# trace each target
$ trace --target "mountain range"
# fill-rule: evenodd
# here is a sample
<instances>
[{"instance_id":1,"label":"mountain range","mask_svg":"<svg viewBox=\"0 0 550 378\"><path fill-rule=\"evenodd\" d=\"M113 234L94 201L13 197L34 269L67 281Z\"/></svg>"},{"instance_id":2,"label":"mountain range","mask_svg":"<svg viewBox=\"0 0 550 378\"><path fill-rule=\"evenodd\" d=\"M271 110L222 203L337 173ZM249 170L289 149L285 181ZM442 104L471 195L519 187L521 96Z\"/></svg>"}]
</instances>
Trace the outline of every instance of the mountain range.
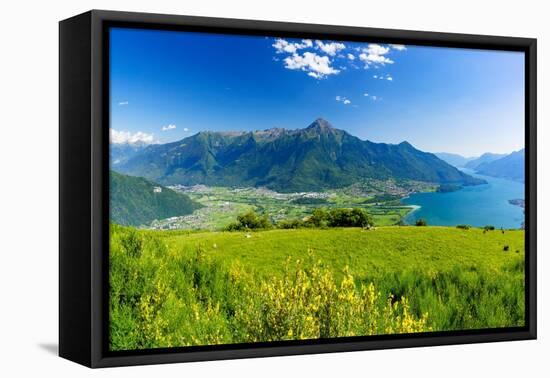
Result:
<instances>
[{"instance_id":1,"label":"mountain range","mask_svg":"<svg viewBox=\"0 0 550 378\"><path fill-rule=\"evenodd\" d=\"M250 132L217 132L205 131L172 143L151 145L138 151L128 158L123 158L112 168L129 175L144 177L152 181L167 185L177 184L186 185L203 184L213 186L244 186L265 187L282 192L301 191L313 191L347 186L366 179L408 179L442 184L475 185L485 182L460 171L431 153L420 151L407 142L396 144L376 143L358 138L343 130L337 129L324 119L318 119L306 128L294 130L275 128Z\"/></svg>"},{"instance_id":2,"label":"mountain range","mask_svg":"<svg viewBox=\"0 0 550 378\"><path fill-rule=\"evenodd\" d=\"M506 154L485 153L477 157L465 157L459 154L442 152L435 153L435 155L449 164L458 168L466 168L474 170L480 165L484 163L488 163L499 159L506 156Z\"/></svg>"},{"instance_id":3,"label":"mountain range","mask_svg":"<svg viewBox=\"0 0 550 378\"><path fill-rule=\"evenodd\" d=\"M469 161L462 167L466 168L476 170L480 165L490 163L494 161L498 160L506 156L506 154L501 154L491 153L487 152L489 153L485 153L480 156Z\"/></svg>"},{"instance_id":4,"label":"mountain range","mask_svg":"<svg viewBox=\"0 0 550 378\"><path fill-rule=\"evenodd\" d=\"M499 159L483 163L479 165L475 168L476 172L484 175L497 177L524 182L525 180L525 152L523 148Z\"/></svg>"},{"instance_id":5,"label":"mountain range","mask_svg":"<svg viewBox=\"0 0 550 378\"><path fill-rule=\"evenodd\" d=\"M128 176L110 170L110 220L115 223L122 225L130 225L134 226L147 225L156 219L163 219L175 216L180 216L190 214L195 210L202 207L198 202L193 201L186 195L158 185L150 182L144 178Z\"/></svg>"},{"instance_id":6,"label":"mountain range","mask_svg":"<svg viewBox=\"0 0 550 378\"><path fill-rule=\"evenodd\" d=\"M463 167L468 163L471 161L477 159L474 157L465 157L461 155L452 153L440 152L436 153L434 153L437 157L443 160L453 166L458 167Z\"/></svg>"},{"instance_id":7,"label":"mountain range","mask_svg":"<svg viewBox=\"0 0 550 378\"><path fill-rule=\"evenodd\" d=\"M142 150L148 146L148 144L142 143L110 143L110 161L111 165L116 166L124 163Z\"/></svg>"},{"instance_id":8,"label":"mountain range","mask_svg":"<svg viewBox=\"0 0 550 378\"><path fill-rule=\"evenodd\" d=\"M436 155L450 164L460 168L467 168L473 170L477 173L490 176L524 182L525 170L525 155L524 148L520 150L507 154L485 153L478 157L474 158L467 158L457 154L447 153L436 153Z\"/></svg>"}]
</instances>

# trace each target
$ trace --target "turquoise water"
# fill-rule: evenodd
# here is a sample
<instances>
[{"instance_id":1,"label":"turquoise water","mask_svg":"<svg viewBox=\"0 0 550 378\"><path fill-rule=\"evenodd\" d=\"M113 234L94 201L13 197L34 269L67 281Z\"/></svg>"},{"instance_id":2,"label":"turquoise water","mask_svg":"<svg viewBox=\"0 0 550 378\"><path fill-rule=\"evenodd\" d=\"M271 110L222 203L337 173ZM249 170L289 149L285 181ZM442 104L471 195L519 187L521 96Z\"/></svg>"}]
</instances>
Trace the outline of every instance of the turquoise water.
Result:
<instances>
[{"instance_id":1,"label":"turquoise water","mask_svg":"<svg viewBox=\"0 0 550 378\"><path fill-rule=\"evenodd\" d=\"M498 228L519 228L524 220L523 208L507 203L511 199L525 199L523 183L475 174L471 171L464 168L464 172L476 177L485 179L489 184L466 187L454 192L446 193L416 193L402 200L404 204L421 206L410 214L404 219L410 225L420 218L425 219L429 225L453 226L459 224L466 224L477 227L492 225Z\"/></svg>"}]
</instances>

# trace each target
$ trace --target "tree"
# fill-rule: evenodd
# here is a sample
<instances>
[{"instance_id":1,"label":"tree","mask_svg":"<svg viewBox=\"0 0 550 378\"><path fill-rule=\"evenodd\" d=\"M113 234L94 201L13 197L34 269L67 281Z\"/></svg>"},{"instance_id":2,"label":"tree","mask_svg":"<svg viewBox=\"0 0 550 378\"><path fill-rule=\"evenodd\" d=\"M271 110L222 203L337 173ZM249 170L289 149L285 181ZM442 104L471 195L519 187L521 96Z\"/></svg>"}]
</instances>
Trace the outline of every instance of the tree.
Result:
<instances>
[{"instance_id":1,"label":"tree","mask_svg":"<svg viewBox=\"0 0 550 378\"><path fill-rule=\"evenodd\" d=\"M314 209L308 221L309 222L315 227L328 227L329 215L328 211L324 208L317 208L315 209Z\"/></svg>"},{"instance_id":2,"label":"tree","mask_svg":"<svg viewBox=\"0 0 550 378\"><path fill-rule=\"evenodd\" d=\"M283 220L277 223L276 226L281 229L296 229L304 227L307 227L307 224L301 220L295 219L293 220Z\"/></svg>"},{"instance_id":3,"label":"tree","mask_svg":"<svg viewBox=\"0 0 550 378\"><path fill-rule=\"evenodd\" d=\"M268 217L264 215L260 215L251 210L243 214L237 215L237 221L227 226L226 230L231 231L245 230L250 229L250 230L259 229L264 229L271 228L272 224Z\"/></svg>"},{"instance_id":4,"label":"tree","mask_svg":"<svg viewBox=\"0 0 550 378\"><path fill-rule=\"evenodd\" d=\"M358 208L350 209L340 208L338 209L333 209L330 211L328 225L331 227L365 227L369 226L373 224L372 220L366 211L362 209Z\"/></svg>"},{"instance_id":5,"label":"tree","mask_svg":"<svg viewBox=\"0 0 550 378\"><path fill-rule=\"evenodd\" d=\"M425 219L421 218L417 220L415 224L417 226L427 226L427 223Z\"/></svg>"}]
</instances>

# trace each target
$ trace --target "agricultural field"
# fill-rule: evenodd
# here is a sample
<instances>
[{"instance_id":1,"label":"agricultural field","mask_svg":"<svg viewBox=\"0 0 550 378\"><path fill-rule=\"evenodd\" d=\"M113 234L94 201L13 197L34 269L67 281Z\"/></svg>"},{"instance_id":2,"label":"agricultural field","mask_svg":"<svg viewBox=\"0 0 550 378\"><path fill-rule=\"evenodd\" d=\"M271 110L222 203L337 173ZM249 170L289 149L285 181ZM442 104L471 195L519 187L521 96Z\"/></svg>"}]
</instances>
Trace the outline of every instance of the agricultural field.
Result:
<instances>
[{"instance_id":1,"label":"agricultural field","mask_svg":"<svg viewBox=\"0 0 550 378\"><path fill-rule=\"evenodd\" d=\"M410 227L342 228L248 231L242 232L148 231L111 225L110 304L111 348L115 350L336 337L522 326L524 322L524 232L520 230L486 230L474 228L464 229L445 227Z\"/></svg>"},{"instance_id":2,"label":"agricultural field","mask_svg":"<svg viewBox=\"0 0 550 378\"><path fill-rule=\"evenodd\" d=\"M237 215L252 210L262 214L268 214L272 222L277 222L283 220L302 219L310 214L316 207L337 208L361 208L366 210L372 215L375 226L388 226L397 224L415 207L402 205L399 200L404 196L417 191L435 191L436 186L428 183L409 181L402 181L398 183L393 180L370 180L362 184L356 184L342 189L313 192L281 193L263 188L240 188L210 187L202 185L197 185L188 187L176 185L170 188L175 191L186 194L191 199L204 206L191 214L153 221L149 228L158 229L221 230L235 219Z\"/></svg>"}]
</instances>

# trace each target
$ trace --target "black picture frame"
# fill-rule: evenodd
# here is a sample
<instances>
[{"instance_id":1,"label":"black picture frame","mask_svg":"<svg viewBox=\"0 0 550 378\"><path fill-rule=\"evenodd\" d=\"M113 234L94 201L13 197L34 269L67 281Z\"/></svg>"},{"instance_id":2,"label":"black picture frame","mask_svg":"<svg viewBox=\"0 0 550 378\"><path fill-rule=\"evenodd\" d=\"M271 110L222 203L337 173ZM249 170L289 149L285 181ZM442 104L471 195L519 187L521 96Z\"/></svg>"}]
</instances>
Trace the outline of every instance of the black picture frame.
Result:
<instances>
[{"instance_id":1,"label":"black picture frame","mask_svg":"<svg viewBox=\"0 0 550 378\"><path fill-rule=\"evenodd\" d=\"M536 39L351 27L138 13L93 10L59 22L59 83L59 186L59 355L89 367L102 367L289 355L503 341L535 339L537 326L536 295L536 45ZM113 26L170 30L187 30L234 34L259 35L405 44L517 51L525 52L525 108L526 188L525 217L526 239L525 254L526 327L399 335L389 335L306 341L192 347L121 352L108 352L108 240L109 100L108 28Z\"/></svg>"}]
</instances>

